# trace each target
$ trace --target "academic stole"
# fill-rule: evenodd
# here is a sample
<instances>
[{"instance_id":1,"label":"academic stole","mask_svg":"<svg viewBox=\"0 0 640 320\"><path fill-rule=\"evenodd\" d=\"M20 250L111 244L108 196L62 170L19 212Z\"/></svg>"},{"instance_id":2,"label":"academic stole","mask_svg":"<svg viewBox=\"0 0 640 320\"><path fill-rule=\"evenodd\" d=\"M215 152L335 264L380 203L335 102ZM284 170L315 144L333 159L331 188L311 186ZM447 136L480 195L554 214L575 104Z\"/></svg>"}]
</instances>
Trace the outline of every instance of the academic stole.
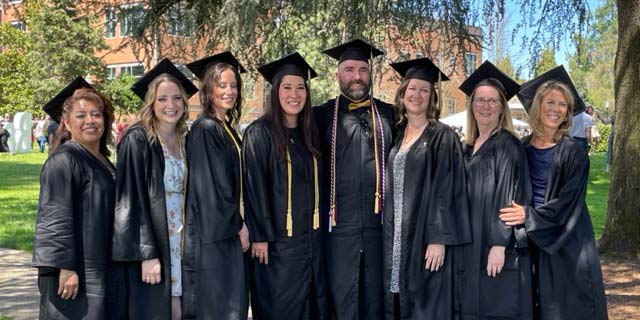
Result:
<instances>
[{"instance_id":1,"label":"academic stole","mask_svg":"<svg viewBox=\"0 0 640 320\"><path fill-rule=\"evenodd\" d=\"M377 214L381 213L384 202L385 176L384 174L386 165L384 154L385 150L384 135L384 129L378 109L375 104L375 100L371 97L371 111L373 127L374 149L374 155L376 170L376 189L374 195L374 213ZM336 158L337 136L337 130L339 103L340 96L338 96L335 101L332 127L330 160L331 164L330 169L330 187L329 232L332 232L332 228L337 225L337 207L336 184Z\"/></svg>"},{"instance_id":2,"label":"academic stole","mask_svg":"<svg viewBox=\"0 0 640 320\"><path fill-rule=\"evenodd\" d=\"M286 154L287 170L287 199L286 222L287 237L292 237L293 235L292 203L292 164L291 155L287 144L285 150ZM313 223L313 230L317 230L319 227L319 191L318 170L317 157L312 154L313 162L314 184L314 200Z\"/></svg>"}]
</instances>

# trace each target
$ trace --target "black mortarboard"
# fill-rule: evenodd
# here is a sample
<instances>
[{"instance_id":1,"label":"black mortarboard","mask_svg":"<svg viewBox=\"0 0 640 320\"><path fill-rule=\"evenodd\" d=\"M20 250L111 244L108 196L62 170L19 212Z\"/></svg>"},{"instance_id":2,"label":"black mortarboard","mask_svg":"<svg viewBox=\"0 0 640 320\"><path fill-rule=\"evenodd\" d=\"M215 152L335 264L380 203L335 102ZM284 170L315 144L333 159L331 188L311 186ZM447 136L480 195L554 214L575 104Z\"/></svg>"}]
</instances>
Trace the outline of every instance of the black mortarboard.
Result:
<instances>
[{"instance_id":1,"label":"black mortarboard","mask_svg":"<svg viewBox=\"0 0 640 320\"><path fill-rule=\"evenodd\" d=\"M480 82L486 79L490 79L490 83L497 86L502 91L508 101L520 91L520 85L515 81L487 60L478 67L459 87L460 90L464 92L467 96L471 96L473 92Z\"/></svg>"},{"instance_id":2,"label":"black mortarboard","mask_svg":"<svg viewBox=\"0 0 640 320\"><path fill-rule=\"evenodd\" d=\"M523 84L518 94L518 98L522 103L527 112L529 111L535 95L539 87L544 83L548 81L555 80L563 83L568 86L573 95L574 101L574 115L585 110L585 105L564 67L560 65Z\"/></svg>"},{"instance_id":3,"label":"black mortarboard","mask_svg":"<svg viewBox=\"0 0 640 320\"><path fill-rule=\"evenodd\" d=\"M167 73L176 78L180 83L188 97L190 97L198 91L197 87L167 58L163 58L159 63L146 73L136 82L132 85L131 90L144 101L150 83L157 77L162 74Z\"/></svg>"},{"instance_id":4,"label":"black mortarboard","mask_svg":"<svg viewBox=\"0 0 640 320\"><path fill-rule=\"evenodd\" d=\"M364 41L360 39L357 39L350 42L345 43L324 51L322 52L337 60L341 63L346 60L356 60L368 62L369 59L383 54L383 52Z\"/></svg>"},{"instance_id":5,"label":"black mortarboard","mask_svg":"<svg viewBox=\"0 0 640 320\"><path fill-rule=\"evenodd\" d=\"M247 71L245 69L233 55L230 51L225 51L220 53L206 57L196 61L190 63L186 65L194 74L198 79L202 80L207 69L214 64L219 63L226 63L234 67L240 73L244 73Z\"/></svg>"},{"instance_id":6,"label":"black mortarboard","mask_svg":"<svg viewBox=\"0 0 640 320\"><path fill-rule=\"evenodd\" d=\"M286 75L295 75L300 76L305 80L315 78L317 74L299 53L295 52L279 59L259 67L258 70L267 81L272 84L277 79Z\"/></svg>"},{"instance_id":7,"label":"black mortarboard","mask_svg":"<svg viewBox=\"0 0 640 320\"><path fill-rule=\"evenodd\" d=\"M63 110L62 109L63 105L67 98L71 97L77 89L85 88L89 88L93 89L93 86L88 83L83 77L77 77L72 81L64 88L52 99L43 106L43 109L55 122L60 123L61 118Z\"/></svg>"},{"instance_id":8,"label":"black mortarboard","mask_svg":"<svg viewBox=\"0 0 640 320\"><path fill-rule=\"evenodd\" d=\"M427 81L433 84L439 80L442 81L448 81L449 79L429 58L420 58L411 60L394 63L389 65L394 69L405 79L418 79Z\"/></svg>"}]
</instances>

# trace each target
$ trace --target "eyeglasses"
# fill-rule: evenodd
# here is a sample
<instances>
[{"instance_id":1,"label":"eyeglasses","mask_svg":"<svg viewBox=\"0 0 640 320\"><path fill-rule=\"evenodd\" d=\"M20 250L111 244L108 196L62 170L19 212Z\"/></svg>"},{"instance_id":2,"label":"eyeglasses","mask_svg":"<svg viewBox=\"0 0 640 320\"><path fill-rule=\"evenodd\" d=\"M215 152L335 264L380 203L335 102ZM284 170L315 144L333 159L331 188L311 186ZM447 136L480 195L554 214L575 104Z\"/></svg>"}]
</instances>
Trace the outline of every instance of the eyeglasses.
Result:
<instances>
[{"instance_id":1,"label":"eyeglasses","mask_svg":"<svg viewBox=\"0 0 640 320\"><path fill-rule=\"evenodd\" d=\"M486 102L490 107L495 107L499 105L500 103L500 101L492 98L488 99L477 97L475 98L474 98L472 102L474 106L478 106L479 107L485 105Z\"/></svg>"}]
</instances>

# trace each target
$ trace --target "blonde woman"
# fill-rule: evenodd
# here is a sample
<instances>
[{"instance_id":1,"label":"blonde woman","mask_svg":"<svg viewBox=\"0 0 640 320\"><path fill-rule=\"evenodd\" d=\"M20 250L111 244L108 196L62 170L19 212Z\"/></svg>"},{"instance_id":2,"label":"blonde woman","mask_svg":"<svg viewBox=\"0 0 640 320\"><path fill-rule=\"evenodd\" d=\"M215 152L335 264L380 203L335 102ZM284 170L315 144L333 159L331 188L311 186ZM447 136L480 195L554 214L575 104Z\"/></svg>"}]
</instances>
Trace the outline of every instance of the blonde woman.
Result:
<instances>
[{"instance_id":1,"label":"blonde woman","mask_svg":"<svg viewBox=\"0 0 640 320\"><path fill-rule=\"evenodd\" d=\"M131 89L145 102L139 113L140 120L126 130L118 146L117 163L116 204L112 255L114 261L119 261L119 269L123 272L124 282L119 297L125 304L123 317L133 319L181 319L182 273L181 259L182 255L183 210L186 174L187 170L184 148L184 138L186 133L187 99L198 90L168 59L164 59L137 82Z\"/></svg>"}]
</instances>

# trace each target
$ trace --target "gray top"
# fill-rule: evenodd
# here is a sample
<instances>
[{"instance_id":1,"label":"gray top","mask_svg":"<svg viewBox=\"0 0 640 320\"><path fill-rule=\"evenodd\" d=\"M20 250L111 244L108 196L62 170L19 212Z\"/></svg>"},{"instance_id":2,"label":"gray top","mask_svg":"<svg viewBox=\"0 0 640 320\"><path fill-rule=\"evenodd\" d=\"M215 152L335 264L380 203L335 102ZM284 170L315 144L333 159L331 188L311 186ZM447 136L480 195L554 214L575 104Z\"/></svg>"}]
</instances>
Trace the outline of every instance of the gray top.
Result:
<instances>
[{"instance_id":1,"label":"gray top","mask_svg":"<svg viewBox=\"0 0 640 320\"><path fill-rule=\"evenodd\" d=\"M393 176L394 218L393 248L392 251L392 265L390 287L390 291L394 293L399 293L400 289L399 287L401 256L402 227L403 213L404 178L405 166L407 153L410 148L403 150L400 148L393 161Z\"/></svg>"}]
</instances>

